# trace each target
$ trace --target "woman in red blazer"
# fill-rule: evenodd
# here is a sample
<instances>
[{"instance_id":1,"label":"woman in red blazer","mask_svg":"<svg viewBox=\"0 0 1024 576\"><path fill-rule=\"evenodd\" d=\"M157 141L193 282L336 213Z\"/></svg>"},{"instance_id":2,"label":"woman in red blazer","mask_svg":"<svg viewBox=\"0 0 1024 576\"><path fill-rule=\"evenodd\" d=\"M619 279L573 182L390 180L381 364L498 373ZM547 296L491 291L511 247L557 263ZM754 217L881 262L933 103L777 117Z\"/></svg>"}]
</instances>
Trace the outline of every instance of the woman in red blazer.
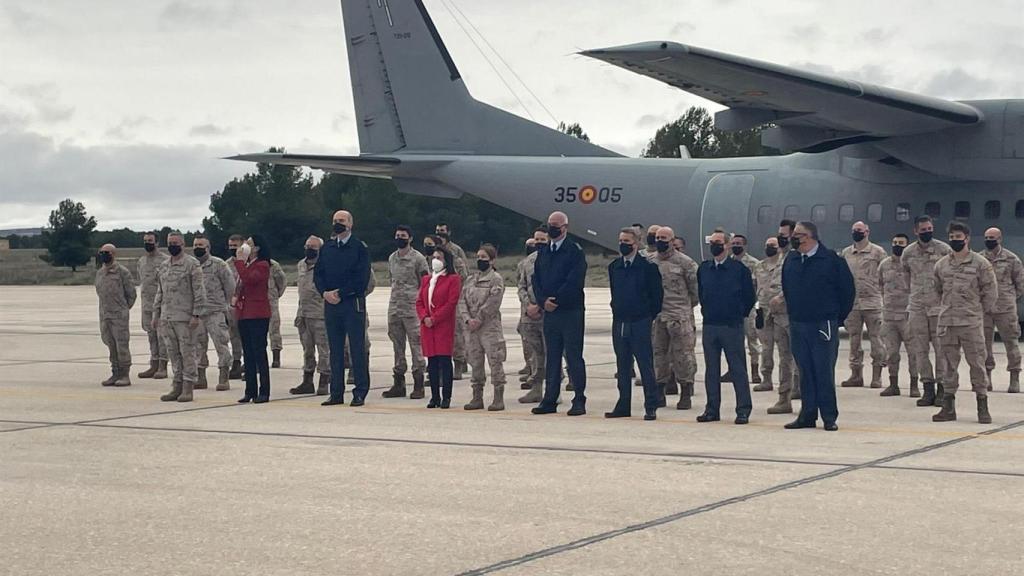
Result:
<instances>
[{"instance_id":1,"label":"woman in red blazer","mask_svg":"<svg viewBox=\"0 0 1024 576\"><path fill-rule=\"evenodd\" d=\"M446 409L450 407L453 383L453 367L452 360L456 323L456 311L461 291L461 279L456 271L451 253L437 246L432 255L430 275L423 277L417 298L416 307L421 329L421 340L423 355L428 358L428 369L431 392L431 398L427 408L439 408Z\"/></svg>"},{"instance_id":2,"label":"woman in red blazer","mask_svg":"<svg viewBox=\"0 0 1024 576\"><path fill-rule=\"evenodd\" d=\"M254 235L238 249L234 263L239 279L234 303L245 363L245 395L237 402L242 403L264 403L270 399L270 378L267 351L267 339L270 320L272 315L268 291L268 282L270 275L270 248L260 235ZM257 390L257 374L259 378L259 387Z\"/></svg>"}]
</instances>

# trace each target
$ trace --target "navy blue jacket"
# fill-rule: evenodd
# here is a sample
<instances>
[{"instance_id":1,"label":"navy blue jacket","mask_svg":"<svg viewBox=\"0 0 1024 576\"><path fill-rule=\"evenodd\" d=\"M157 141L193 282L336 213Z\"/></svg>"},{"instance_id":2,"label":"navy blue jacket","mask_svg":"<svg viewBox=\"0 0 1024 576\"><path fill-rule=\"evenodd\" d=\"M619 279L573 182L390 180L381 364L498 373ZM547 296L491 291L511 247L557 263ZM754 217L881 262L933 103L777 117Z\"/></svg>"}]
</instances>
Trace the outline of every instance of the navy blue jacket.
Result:
<instances>
[{"instance_id":1,"label":"navy blue jacket","mask_svg":"<svg viewBox=\"0 0 1024 576\"><path fill-rule=\"evenodd\" d=\"M703 321L704 325L731 326L742 325L754 305L756 298L751 272L747 267L737 260L726 258L720 266L716 266L713 259L703 261L699 266L697 276Z\"/></svg>"},{"instance_id":2,"label":"navy blue jacket","mask_svg":"<svg viewBox=\"0 0 1024 576\"><path fill-rule=\"evenodd\" d=\"M629 322L645 319L653 319L661 312L664 294L662 280L658 266L650 262L638 253L629 268L625 268L625 260L621 257L611 262L608 267L611 292L611 305L614 320Z\"/></svg>"},{"instance_id":3,"label":"navy blue jacket","mask_svg":"<svg viewBox=\"0 0 1024 576\"><path fill-rule=\"evenodd\" d=\"M791 322L822 322L828 320L837 320L841 325L852 309L855 297L855 286L853 277L846 260L819 242L818 251L804 262L800 253L792 249L783 264L782 277L782 287Z\"/></svg>"},{"instance_id":4,"label":"navy blue jacket","mask_svg":"<svg viewBox=\"0 0 1024 576\"><path fill-rule=\"evenodd\" d=\"M326 241L320 252L314 271L314 281L317 291L322 295L326 291L338 290L342 300L365 297L370 271L370 261L367 247L352 234L346 243L340 243L334 239Z\"/></svg>"},{"instance_id":5,"label":"navy blue jacket","mask_svg":"<svg viewBox=\"0 0 1024 576\"><path fill-rule=\"evenodd\" d=\"M582 249L578 244L567 238L562 243L558 251L554 252L549 248L540 251L536 260L533 284L536 299L541 308L547 299L553 297L558 309L554 312L580 310L584 308L584 285L587 268L587 262Z\"/></svg>"}]
</instances>

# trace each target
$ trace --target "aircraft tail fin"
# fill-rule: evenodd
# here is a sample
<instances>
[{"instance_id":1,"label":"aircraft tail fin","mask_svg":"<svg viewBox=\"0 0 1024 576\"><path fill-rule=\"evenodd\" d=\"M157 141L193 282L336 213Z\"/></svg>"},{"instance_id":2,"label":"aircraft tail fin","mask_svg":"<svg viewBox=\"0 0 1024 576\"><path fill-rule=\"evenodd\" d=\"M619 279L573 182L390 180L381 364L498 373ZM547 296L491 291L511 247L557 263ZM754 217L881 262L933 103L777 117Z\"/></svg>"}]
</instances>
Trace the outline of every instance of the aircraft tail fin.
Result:
<instances>
[{"instance_id":1,"label":"aircraft tail fin","mask_svg":"<svg viewBox=\"0 0 1024 576\"><path fill-rule=\"evenodd\" d=\"M341 0L361 154L409 153L554 156L619 156L613 152L477 101L469 93L422 0Z\"/></svg>"}]
</instances>

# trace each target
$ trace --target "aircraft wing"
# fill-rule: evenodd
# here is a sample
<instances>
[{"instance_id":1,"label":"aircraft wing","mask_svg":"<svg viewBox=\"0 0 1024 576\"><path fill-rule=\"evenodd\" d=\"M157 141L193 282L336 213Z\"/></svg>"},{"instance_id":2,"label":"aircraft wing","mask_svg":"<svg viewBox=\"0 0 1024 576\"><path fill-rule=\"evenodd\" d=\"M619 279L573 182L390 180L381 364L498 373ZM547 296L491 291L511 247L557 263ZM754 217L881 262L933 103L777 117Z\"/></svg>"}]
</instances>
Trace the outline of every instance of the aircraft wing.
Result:
<instances>
[{"instance_id":1,"label":"aircraft wing","mask_svg":"<svg viewBox=\"0 0 1024 576\"><path fill-rule=\"evenodd\" d=\"M623 46L585 51L581 54L633 71L710 100L730 108L715 115L716 127L726 130L747 129L771 123L777 127L765 132L765 144L786 150L808 149L818 151L854 142L876 140L892 136L917 134L979 123L984 119L978 110L967 104L834 77L672 42L648 42Z\"/></svg>"},{"instance_id":2,"label":"aircraft wing","mask_svg":"<svg viewBox=\"0 0 1024 576\"><path fill-rule=\"evenodd\" d=\"M294 166L303 166L330 172L359 176L379 178L391 178L401 163L400 158L390 157L362 156L341 156L277 153L254 153L232 156L224 159L243 161Z\"/></svg>"}]
</instances>

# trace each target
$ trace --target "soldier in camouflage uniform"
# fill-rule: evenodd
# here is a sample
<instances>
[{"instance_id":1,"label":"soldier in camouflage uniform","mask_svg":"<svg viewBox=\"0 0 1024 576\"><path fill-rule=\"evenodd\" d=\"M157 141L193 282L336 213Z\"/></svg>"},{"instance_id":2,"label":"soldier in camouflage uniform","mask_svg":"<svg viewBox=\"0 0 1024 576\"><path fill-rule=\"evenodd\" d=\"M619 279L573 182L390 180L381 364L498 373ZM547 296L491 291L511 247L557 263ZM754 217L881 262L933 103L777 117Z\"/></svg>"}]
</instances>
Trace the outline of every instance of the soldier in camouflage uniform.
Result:
<instances>
[{"instance_id":1,"label":"soldier in camouflage uniform","mask_svg":"<svg viewBox=\"0 0 1024 576\"><path fill-rule=\"evenodd\" d=\"M984 256L970 251L970 228L964 223L953 221L948 226L949 245L953 253L944 256L936 263L933 276L939 302L938 332L945 359L941 410L931 418L936 422L956 421L955 398L959 381L958 370L961 350L970 369L971 384L976 396L978 423L991 423L987 399L988 381L985 370L985 356L984 317L996 308L998 299L998 287L992 265Z\"/></svg>"},{"instance_id":2,"label":"soldier in camouflage uniform","mask_svg":"<svg viewBox=\"0 0 1024 576\"><path fill-rule=\"evenodd\" d=\"M158 330L153 327L154 313L153 304L157 288L157 272L159 268L168 258L167 254L159 251L157 235L153 233L146 233L143 237L146 254L139 258L137 266L141 292L142 306L142 326L148 337L150 353L150 368L136 375L140 378L163 379L167 377L167 352L165 343Z\"/></svg>"},{"instance_id":3,"label":"soldier in camouflage uniform","mask_svg":"<svg viewBox=\"0 0 1024 576\"><path fill-rule=\"evenodd\" d=\"M227 316L233 361L229 373L229 379L242 379L243 377L241 361L243 357L242 344L238 326L237 318L233 312L229 312ZM234 264L237 250L246 240L243 236L236 234L229 237L228 242L229 257L225 261L228 267L236 277L236 285L237 283L237 273Z\"/></svg>"},{"instance_id":4,"label":"soldier in camouflage uniform","mask_svg":"<svg viewBox=\"0 0 1024 576\"><path fill-rule=\"evenodd\" d=\"M665 390L670 384L674 385L674 375L678 375L682 381L676 410L686 410L692 407L692 390L697 369L695 351L696 342L694 308L698 304L697 263L687 256L672 249L671 243L676 234L670 227L660 227L655 234L655 257L650 261L658 266L663 288L663 299L661 311L655 319L652 326L655 379L659 387L660 396L659 405L665 402Z\"/></svg>"},{"instance_id":5,"label":"soldier in camouflage uniform","mask_svg":"<svg viewBox=\"0 0 1024 576\"><path fill-rule=\"evenodd\" d=\"M769 237L765 243L765 257L757 266L757 297L763 320L763 326L761 333L763 340L763 354L762 359L763 383L754 390L763 391L772 389L772 375L775 362L773 349L778 348L779 368L778 378L779 386L779 397L775 405L768 408L767 414L781 414L792 413L792 403L795 380L794 375L795 369L789 332L790 326L788 312L782 293L781 275L786 253L780 250L778 237Z\"/></svg>"},{"instance_id":6,"label":"soldier in camouflage uniform","mask_svg":"<svg viewBox=\"0 0 1024 576\"><path fill-rule=\"evenodd\" d=\"M451 230L448 224L441 223L435 226L435 234L439 241L435 240L443 248L452 254L455 263L455 267L461 278L464 287L469 274L467 255L463 248L451 240ZM454 369L453 380L462 380L467 369L467 349L466 318L456 317L456 331L453 354Z\"/></svg>"},{"instance_id":7,"label":"soldier in camouflage uniform","mask_svg":"<svg viewBox=\"0 0 1024 576\"><path fill-rule=\"evenodd\" d=\"M196 333L196 352L198 364L198 379L194 389L204 389L208 387L206 370L209 365L208 350L209 339L212 339L218 356L218 382L215 390L225 391L230 389L229 374L232 358L230 347L230 334L226 317L233 314L230 304L236 288L236 271L229 269L227 264L219 258L209 254L209 240L198 235L193 241L193 253L199 262L202 269L207 298L206 303L201 312L201 321Z\"/></svg>"},{"instance_id":8,"label":"soldier in camouflage uniform","mask_svg":"<svg viewBox=\"0 0 1024 576\"><path fill-rule=\"evenodd\" d=\"M283 340L281 334L281 323L279 305L280 298L284 293L287 287L287 279L282 266L274 259L270 260L271 272L268 282L268 292L272 313L269 330L270 340L273 359L271 368L280 368L281 364L280 359L283 346Z\"/></svg>"},{"instance_id":9,"label":"soldier in camouflage uniform","mask_svg":"<svg viewBox=\"0 0 1024 576\"><path fill-rule=\"evenodd\" d=\"M534 231L532 252L517 265L517 293L521 306L520 320L517 329L522 338L527 366L529 372L526 381L529 385L529 391L519 399L519 403L527 404L538 403L542 400L546 372L545 347L543 333L543 308L536 300L533 289L533 278L538 252L548 247L549 240L546 229L540 228Z\"/></svg>"},{"instance_id":10,"label":"soldier in camouflage uniform","mask_svg":"<svg viewBox=\"0 0 1024 576\"><path fill-rule=\"evenodd\" d=\"M507 355L506 344L503 334L500 309L505 288L503 278L493 267L498 254L491 244L483 244L477 254L477 272L471 275L463 289L458 305L466 319L468 360L471 367L472 400L464 406L465 411L483 409L483 389L486 381L484 361L489 365L493 394L492 403L487 407L488 411L504 411L503 393L506 380L503 365Z\"/></svg>"},{"instance_id":11,"label":"soldier in camouflage uniform","mask_svg":"<svg viewBox=\"0 0 1024 576\"><path fill-rule=\"evenodd\" d=\"M520 336L524 360L524 366L518 373L522 390L528 390L532 387L529 381L534 360L532 357L533 351L523 335L523 319L526 318L526 304L520 302L521 306L520 318L517 324L517 332ZM516 275L517 281L525 272L525 266L527 265L529 258L536 250L534 238L531 236L525 240L525 245L526 257L518 261L516 267Z\"/></svg>"},{"instance_id":12,"label":"soldier in camouflage uniform","mask_svg":"<svg viewBox=\"0 0 1024 576\"><path fill-rule=\"evenodd\" d=\"M181 233L173 232L168 237L168 251L171 257L159 268L157 290L154 302L155 319L153 324L160 328L162 336L165 341L173 371L172 387L169 393L160 397L162 401L190 402L193 398L193 390L198 378L195 350L195 332L200 323L201 315L206 305L206 294L203 273L198 261L183 252L184 242Z\"/></svg>"},{"instance_id":13,"label":"soldier in camouflage uniform","mask_svg":"<svg viewBox=\"0 0 1024 576\"><path fill-rule=\"evenodd\" d=\"M330 363L330 351L324 319L324 300L316 288L314 281L314 269L323 245L323 240L316 236L310 236L305 243L305 258L297 263L297 288L299 301L295 322L303 349L304 358L303 367L303 379L300 385L289 390L290 394L307 394L328 395L331 370ZM319 382L314 390L314 374L319 371Z\"/></svg>"},{"instance_id":14,"label":"soldier in camouflage uniform","mask_svg":"<svg viewBox=\"0 0 1024 576\"><path fill-rule=\"evenodd\" d=\"M102 382L103 386L131 386L129 371L132 363L129 343L130 329L130 311L136 300L137 295L135 285L130 271L116 260L116 247L112 244L105 244L100 248L99 255L102 266L96 271L95 286L99 302L99 315L101 339L108 348L111 367L111 376Z\"/></svg>"},{"instance_id":15,"label":"soldier in camouflage uniform","mask_svg":"<svg viewBox=\"0 0 1024 576\"><path fill-rule=\"evenodd\" d=\"M870 228L863 222L858 221L853 224L851 234L854 243L844 248L840 254L846 261L854 277L856 292L854 307L844 323L850 338L850 359L851 377L841 383L841 387L864 387L862 335L866 327L871 344L872 372L870 388L882 388L881 377L886 358L886 352L881 330L882 314L882 304L881 293L878 281L878 268L882 260L886 258L886 252L882 247L870 242Z\"/></svg>"},{"instance_id":16,"label":"soldier in camouflage uniform","mask_svg":"<svg viewBox=\"0 0 1024 576\"><path fill-rule=\"evenodd\" d=\"M750 376L750 383L755 384L762 383L759 366L760 357L762 349L758 332L756 328L756 310L753 308L744 322L745 336L751 365ZM740 233L732 236L730 249L732 253L730 258L741 261L750 271L755 285L755 293L757 288L757 282L756 269L759 261L747 252L748 239ZM731 382L731 377L727 380L721 380L725 382ZM728 373L724 377L729 377Z\"/></svg>"},{"instance_id":17,"label":"soldier in camouflage uniform","mask_svg":"<svg viewBox=\"0 0 1024 576\"><path fill-rule=\"evenodd\" d=\"M910 397L919 397L918 376L915 362L916 358L910 351L911 337L907 312L910 289L910 273L902 261L902 256L909 243L909 238L904 234L896 234L892 240L893 255L885 259L879 264L878 279L882 300L882 331L885 341L890 382L889 387L881 392L881 396L900 396L900 391L898 374L901 359L900 352L901 343L907 349L910 380Z\"/></svg>"},{"instance_id":18,"label":"soldier in camouflage uniform","mask_svg":"<svg viewBox=\"0 0 1024 576\"><path fill-rule=\"evenodd\" d=\"M1019 257L1002 246L1002 231L997 228L991 228L985 231L985 250L981 253L992 265L996 275L999 297L996 305L992 312L986 314L984 326L987 352L986 367L989 380L989 390L991 390L991 373L995 366L993 348L994 328L998 330L1006 351L1008 369L1010 376L1009 393L1020 393L1019 379L1021 367L1021 355L1017 341L1020 336L1020 326L1018 319L1017 300L1024 297L1024 267Z\"/></svg>"},{"instance_id":19,"label":"soldier in camouflage uniform","mask_svg":"<svg viewBox=\"0 0 1024 576\"><path fill-rule=\"evenodd\" d=\"M910 293L908 306L912 353L924 390L923 397L916 402L918 406L940 406L942 398L942 379L945 374L944 357L938 337L938 316L940 307L935 285L934 267L938 260L951 252L949 245L933 239L934 225L929 216L919 216L915 221L915 232L919 239L906 248L901 259L910 274ZM929 343L935 351L935 362L934 369L929 357Z\"/></svg>"},{"instance_id":20,"label":"soldier in camouflage uniform","mask_svg":"<svg viewBox=\"0 0 1024 576\"><path fill-rule=\"evenodd\" d=\"M391 289L388 310L388 335L393 344L394 360L392 388L382 393L385 398L406 397L406 385L405 374L408 369L405 350L407 342L412 360L413 391L409 398L418 399L424 398L424 373L426 365L422 355L418 318L415 305L422 277L428 274L427 262L424 256L412 248L412 231L408 226L400 225L395 232L396 251L389 256L388 263Z\"/></svg>"}]
</instances>

